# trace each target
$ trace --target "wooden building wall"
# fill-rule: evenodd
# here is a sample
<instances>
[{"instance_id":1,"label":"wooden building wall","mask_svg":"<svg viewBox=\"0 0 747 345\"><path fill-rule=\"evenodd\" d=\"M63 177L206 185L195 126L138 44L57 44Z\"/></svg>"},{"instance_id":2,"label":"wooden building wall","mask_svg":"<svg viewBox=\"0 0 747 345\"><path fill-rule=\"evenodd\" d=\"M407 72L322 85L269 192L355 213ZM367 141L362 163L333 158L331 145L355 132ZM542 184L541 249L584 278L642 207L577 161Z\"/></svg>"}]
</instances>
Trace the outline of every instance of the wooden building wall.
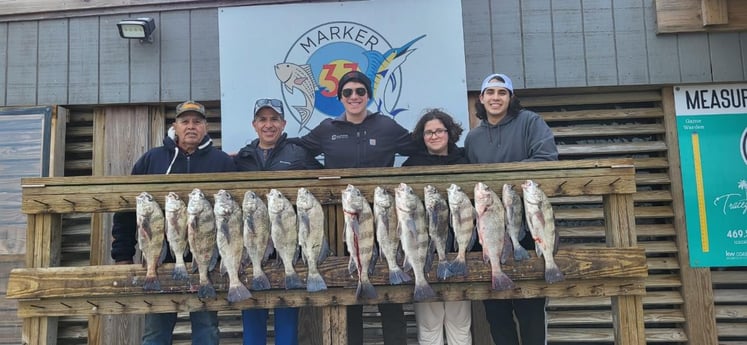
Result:
<instances>
[{"instance_id":1,"label":"wooden building wall","mask_svg":"<svg viewBox=\"0 0 747 345\"><path fill-rule=\"evenodd\" d=\"M747 80L747 71L742 67L747 58L747 33L714 33L656 34L654 0L462 0L468 89L478 90L482 78L492 72L501 71L513 76L516 88L547 88L639 85L739 81ZM220 99L219 82L218 12L215 7L184 10L85 16L55 19L0 22L0 106L66 104L168 103L187 99L214 100ZM136 16L154 17L157 27L152 45L119 38L115 24L118 20Z\"/></svg>"}]
</instances>

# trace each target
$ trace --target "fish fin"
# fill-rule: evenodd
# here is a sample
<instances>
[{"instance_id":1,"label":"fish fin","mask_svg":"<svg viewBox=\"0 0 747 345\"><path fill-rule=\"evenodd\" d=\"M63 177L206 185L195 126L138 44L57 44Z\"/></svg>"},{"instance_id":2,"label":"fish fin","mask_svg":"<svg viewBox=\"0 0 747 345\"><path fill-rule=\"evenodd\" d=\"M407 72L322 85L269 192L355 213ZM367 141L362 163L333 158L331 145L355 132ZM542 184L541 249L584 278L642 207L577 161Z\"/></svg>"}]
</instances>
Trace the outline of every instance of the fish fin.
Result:
<instances>
[{"instance_id":1,"label":"fish fin","mask_svg":"<svg viewBox=\"0 0 747 345\"><path fill-rule=\"evenodd\" d=\"M494 272L492 276L492 289L496 291L500 291L504 290L513 289L515 286L514 282L503 272L497 272L499 273Z\"/></svg>"},{"instance_id":2,"label":"fish fin","mask_svg":"<svg viewBox=\"0 0 747 345\"><path fill-rule=\"evenodd\" d=\"M539 243L535 243L535 251L538 257L542 257L544 254Z\"/></svg>"},{"instance_id":3,"label":"fish fin","mask_svg":"<svg viewBox=\"0 0 747 345\"><path fill-rule=\"evenodd\" d=\"M377 294L374 287L369 281L364 282L360 280L356 291L356 296L358 296L358 298L367 299L373 299L377 298Z\"/></svg>"},{"instance_id":4,"label":"fish fin","mask_svg":"<svg viewBox=\"0 0 747 345\"><path fill-rule=\"evenodd\" d=\"M238 302L252 297L252 295L248 289L242 284L235 286L229 286L228 294L227 297L227 301L230 303Z\"/></svg>"},{"instance_id":5,"label":"fish fin","mask_svg":"<svg viewBox=\"0 0 747 345\"><path fill-rule=\"evenodd\" d=\"M305 287L299 276L296 272L294 272L285 276L285 289L298 289L303 288Z\"/></svg>"},{"instance_id":6,"label":"fish fin","mask_svg":"<svg viewBox=\"0 0 747 345\"><path fill-rule=\"evenodd\" d=\"M408 256L405 252L403 260L402 268L404 272L408 272L412 270L413 268L408 258Z\"/></svg>"},{"instance_id":7,"label":"fish fin","mask_svg":"<svg viewBox=\"0 0 747 345\"><path fill-rule=\"evenodd\" d=\"M326 238L324 238L322 242L322 247L317 258L317 265L321 264L326 260L328 256L332 254L328 242Z\"/></svg>"},{"instance_id":8,"label":"fish fin","mask_svg":"<svg viewBox=\"0 0 747 345\"><path fill-rule=\"evenodd\" d=\"M146 291L159 291L161 290L160 283L156 275L155 277L146 277L143 286L143 290Z\"/></svg>"},{"instance_id":9,"label":"fish fin","mask_svg":"<svg viewBox=\"0 0 747 345\"><path fill-rule=\"evenodd\" d=\"M357 266L352 256L351 256L349 260L348 266L348 270L351 276L353 273L357 272Z\"/></svg>"},{"instance_id":10,"label":"fish fin","mask_svg":"<svg viewBox=\"0 0 747 345\"><path fill-rule=\"evenodd\" d=\"M221 259L220 262L220 266L219 271L222 276L226 275L228 273L227 268L223 259Z\"/></svg>"},{"instance_id":11,"label":"fish fin","mask_svg":"<svg viewBox=\"0 0 747 345\"><path fill-rule=\"evenodd\" d=\"M408 274L404 272L398 267L394 269L389 271L389 281L391 285L398 285L411 280L411 278Z\"/></svg>"},{"instance_id":12,"label":"fish fin","mask_svg":"<svg viewBox=\"0 0 747 345\"><path fill-rule=\"evenodd\" d=\"M478 237L477 229L475 226L472 231L472 235L470 240L467 246L466 251L468 252L472 250L474 246L477 241Z\"/></svg>"},{"instance_id":13,"label":"fish fin","mask_svg":"<svg viewBox=\"0 0 747 345\"><path fill-rule=\"evenodd\" d=\"M447 261L442 261L438 263L437 272L437 278L441 280L445 280L451 276L453 275L449 268L449 265Z\"/></svg>"},{"instance_id":14,"label":"fish fin","mask_svg":"<svg viewBox=\"0 0 747 345\"><path fill-rule=\"evenodd\" d=\"M563 274L557 266L556 264L555 266L551 267L547 267L545 271L545 281L550 284L558 282L565 280L565 278Z\"/></svg>"},{"instance_id":15,"label":"fish fin","mask_svg":"<svg viewBox=\"0 0 747 345\"><path fill-rule=\"evenodd\" d=\"M169 247L167 241L163 241L161 252L159 255L159 257L157 262L157 266L160 266L165 260L168 255L169 249Z\"/></svg>"},{"instance_id":16,"label":"fish fin","mask_svg":"<svg viewBox=\"0 0 747 345\"><path fill-rule=\"evenodd\" d=\"M378 262L379 255L376 247L377 245L375 242L372 255L368 269L368 274L370 275L374 275L376 263Z\"/></svg>"},{"instance_id":17,"label":"fish fin","mask_svg":"<svg viewBox=\"0 0 747 345\"><path fill-rule=\"evenodd\" d=\"M425 259L424 268L424 273L427 273L431 271L433 265L436 248L435 247L434 241L430 238Z\"/></svg>"},{"instance_id":18,"label":"fish fin","mask_svg":"<svg viewBox=\"0 0 747 345\"><path fill-rule=\"evenodd\" d=\"M265 251L263 255L262 263L264 263L268 261L271 254L275 251L274 248L274 242L270 239L268 239L267 245L265 249Z\"/></svg>"},{"instance_id":19,"label":"fish fin","mask_svg":"<svg viewBox=\"0 0 747 345\"><path fill-rule=\"evenodd\" d=\"M152 233L150 225L150 221L147 217L143 217L140 224L139 231L146 240L146 242L151 240L151 237Z\"/></svg>"},{"instance_id":20,"label":"fish fin","mask_svg":"<svg viewBox=\"0 0 747 345\"><path fill-rule=\"evenodd\" d=\"M514 256L514 260L516 261L520 261L525 260L530 258L529 254L528 254L527 250L520 245L516 246L514 246L514 251L513 249Z\"/></svg>"},{"instance_id":21,"label":"fish fin","mask_svg":"<svg viewBox=\"0 0 747 345\"><path fill-rule=\"evenodd\" d=\"M205 285L201 285L198 290L197 297L203 299L215 299L217 296L215 289L211 283L209 283Z\"/></svg>"},{"instance_id":22,"label":"fish fin","mask_svg":"<svg viewBox=\"0 0 747 345\"><path fill-rule=\"evenodd\" d=\"M511 255L513 251L513 243L510 238L510 237L507 232L506 232L504 236L503 246L501 250L500 260L501 264L505 264Z\"/></svg>"},{"instance_id":23,"label":"fish fin","mask_svg":"<svg viewBox=\"0 0 747 345\"><path fill-rule=\"evenodd\" d=\"M266 290L271 289L271 285L269 280L264 272L261 272L260 275L253 277L252 282L252 289L255 290Z\"/></svg>"},{"instance_id":24,"label":"fish fin","mask_svg":"<svg viewBox=\"0 0 747 345\"><path fill-rule=\"evenodd\" d=\"M226 239L227 243L231 243L231 239L230 230L228 224L228 220L223 220L225 221L221 222L220 229Z\"/></svg>"},{"instance_id":25,"label":"fish fin","mask_svg":"<svg viewBox=\"0 0 747 345\"><path fill-rule=\"evenodd\" d=\"M292 261L292 265L295 266L300 258L302 252L300 246L296 246Z\"/></svg>"},{"instance_id":26,"label":"fish fin","mask_svg":"<svg viewBox=\"0 0 747 345\"><path fill-rule=\"evenodd\" d=\"M217 264L219 256L219 253L217 248L216 246L213 250L213 252L210 260L208 266L208 272L210 272L214 270Z\"/></svg>"},{"instance_id":27,"label":"fish fin","mask_svg":"<svg viewBox=\"0 0 747 345\"><path fill-rule=\"evenodd\" d=\"M198 272L198 266L193 257L193 261L191 263L190 267L191 273L195 273Z\"/></svg>"},{"instance_id":28,"label":"fish fin","mask_svg":"<svg viewBox=\"0 0 747 345\"><path fill-rule=\"evenodd\" d=\"M436 293L429 284L426 282L420 285L416 284L414 290L414 298L413 296L414 301L421 301L432 298L436 297Z\"/></svg>"},{"instance_id":29,"label":"fish fin","mask_svg":"<svg viewBox=\"0 0 747 345\"><path fill-rule=\"evenodd\" d=\"M178 265L175 265L172 274L172 279L177 280L188 280L189 276L187 272L186 266L182 265L176 266Z\"/></svg>"},{"instance_id":30,"label":"fish fin","mask_svg":"<svg viewBox=\"0 0 747 345\"><path fill-rule=\"evenodd\" d=\"M449 266L449 270L452 274L452 276L467 276L467 268L466 261L462 259L458 258L455 259L455 260L451 262Z\"/></svg>"},{"instance_id":31,"label":"fish fin","mask_svg":"<svg viewBox=\"0 0 747 345\"><path fill-rule=\"evenodd\" d=\"M318 274L309 274L307 278L307 291L311 292L315 292L324 290L328 290L325 282L321 275L317 273Z\"/></svg>"},{"instance_id":32,"label":"fish fin","mask_svg":"<svg viewBox=\"0 0 747 345\"><path fill-rule=\"evenodd\" d=\"M556 230L554 233L554 247L552 251L553 255L557 253L559 246L560 239L559 234L560 233Z\"/></svg>"}]
</instances>

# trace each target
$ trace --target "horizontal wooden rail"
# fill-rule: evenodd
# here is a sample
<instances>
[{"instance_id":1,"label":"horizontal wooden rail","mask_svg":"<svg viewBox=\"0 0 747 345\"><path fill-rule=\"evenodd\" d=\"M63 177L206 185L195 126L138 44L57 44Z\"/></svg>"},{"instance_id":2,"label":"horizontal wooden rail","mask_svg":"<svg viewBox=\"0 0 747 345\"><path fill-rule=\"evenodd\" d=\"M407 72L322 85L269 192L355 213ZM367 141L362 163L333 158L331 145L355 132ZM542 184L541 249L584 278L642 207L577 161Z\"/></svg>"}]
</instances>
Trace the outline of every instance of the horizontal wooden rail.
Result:
<instances>
[{"instance_id":1,"label":"horizontal wooden rail","mask_svg":"<svg viewBox=\"0 0 747 345\"><path fill-rule=\"evenodd\" d=\"M240 196L249 189L261 195L273 188L278 189L294 201L298 187L306 187L324 204L339 204L341 191L348 184L354 184L371 200L375 186L395 187L399 182L408 182L422 197L422 188L429 183L444 191L451 183L458 184L471 195L475 181L481 181L499 191L503 183L519 184L528 178L537 181L548 196L564 196L626 194L635 193L635 171L632 159L613 159L609 160L591 160L519 163L478 164L445 166L291 171L164 175L154 175L90 177L32 178L23 179L22 211L27 214L93 212L114 212L134 209L136 196L143 191L148 191L161 201L168 192L177 192L184 198L194 188L200 188L210 197L221 188Z\"/></svg>"}]
</instances>

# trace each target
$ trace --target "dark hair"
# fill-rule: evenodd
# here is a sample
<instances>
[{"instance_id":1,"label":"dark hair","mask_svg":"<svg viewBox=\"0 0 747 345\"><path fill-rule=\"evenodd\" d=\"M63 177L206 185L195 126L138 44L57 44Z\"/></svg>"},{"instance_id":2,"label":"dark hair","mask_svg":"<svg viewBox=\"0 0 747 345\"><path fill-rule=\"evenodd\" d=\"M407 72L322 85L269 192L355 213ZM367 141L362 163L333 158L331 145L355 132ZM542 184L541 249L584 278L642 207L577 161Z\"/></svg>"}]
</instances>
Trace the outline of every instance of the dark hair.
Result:
<instances>
[{"instance_id":1,"label":"dark hair","mask_svg":"<svg viewBox=\"0 0 747 345\"><path fill-rule=\"evenodd\" d=\"M340 79L337 88L337 96L338 100L342 98L342 90L345 85L350 82L354 81L363 84L366 89L369 98L373 98L371 87L371 80L363 73L355 70L345 73Z\"/></svg>"},{"instance_id":2,"label":"dark hair","mask_svg":"<svg viewBox=\"0 0 747 345\"><path fill-rule=\"evenodd\" d=\"M510 100L506 116L515 116L520 112L523 107L521 106L519 98L513 93L510 94ZM475 101L476 117L481 120L485 120L487 117L487 113L485 108L478 97ZM496 77L490 80L497 80L502 82L506 81L500 77ZM479 94L482 95L483 93Z\"/></svg>"},{"instance_id":3,"label":"dark hair","mask_svg":"<svg viewBox=\"0 0 747 345\"><path fill-rule=\"evenodd\" d=\"M427 122L433 120L440 120L448 132L448 146L455 145L463 131L461 124L457 123L451 116L440 109L427 109L418 121L412 134L415 141L420 145L424 145L424 128Z\"/></svg>"}]
</instances>

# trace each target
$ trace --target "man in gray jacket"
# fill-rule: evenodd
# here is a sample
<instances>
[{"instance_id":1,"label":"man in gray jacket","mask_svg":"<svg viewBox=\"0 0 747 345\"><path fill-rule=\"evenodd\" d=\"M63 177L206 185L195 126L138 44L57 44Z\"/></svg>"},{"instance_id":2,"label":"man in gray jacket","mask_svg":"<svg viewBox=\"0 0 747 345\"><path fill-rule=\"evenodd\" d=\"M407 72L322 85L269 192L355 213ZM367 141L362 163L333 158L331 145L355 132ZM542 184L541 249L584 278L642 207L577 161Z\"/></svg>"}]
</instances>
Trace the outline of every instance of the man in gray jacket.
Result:
<instances>
[{"instance_id":1,"label":"man in gray jacket","mask_svg":"<svg viewBox=\"0 0 747 345\"><path fill-rule=\"evenodd\" d=\"M476 115L482 122L468 133L465 142L465 150L470 163L494 163L528 161L549 161L558 159L558 153L553 134L549 127L539 115L521 107L518 98L514 95L512 81L508 76L501 74L491 74L483 80L479 99L476 103ZM494 343L502 345L546 345L546 318L545 314L546 298L530 298L532 299L484 300L486 315ZM534 245L531 236L525 236L521 243L524 248L531 249ZM514 314L518 323L518 335L514 320Z\"/></svg>"}]
</instances>

